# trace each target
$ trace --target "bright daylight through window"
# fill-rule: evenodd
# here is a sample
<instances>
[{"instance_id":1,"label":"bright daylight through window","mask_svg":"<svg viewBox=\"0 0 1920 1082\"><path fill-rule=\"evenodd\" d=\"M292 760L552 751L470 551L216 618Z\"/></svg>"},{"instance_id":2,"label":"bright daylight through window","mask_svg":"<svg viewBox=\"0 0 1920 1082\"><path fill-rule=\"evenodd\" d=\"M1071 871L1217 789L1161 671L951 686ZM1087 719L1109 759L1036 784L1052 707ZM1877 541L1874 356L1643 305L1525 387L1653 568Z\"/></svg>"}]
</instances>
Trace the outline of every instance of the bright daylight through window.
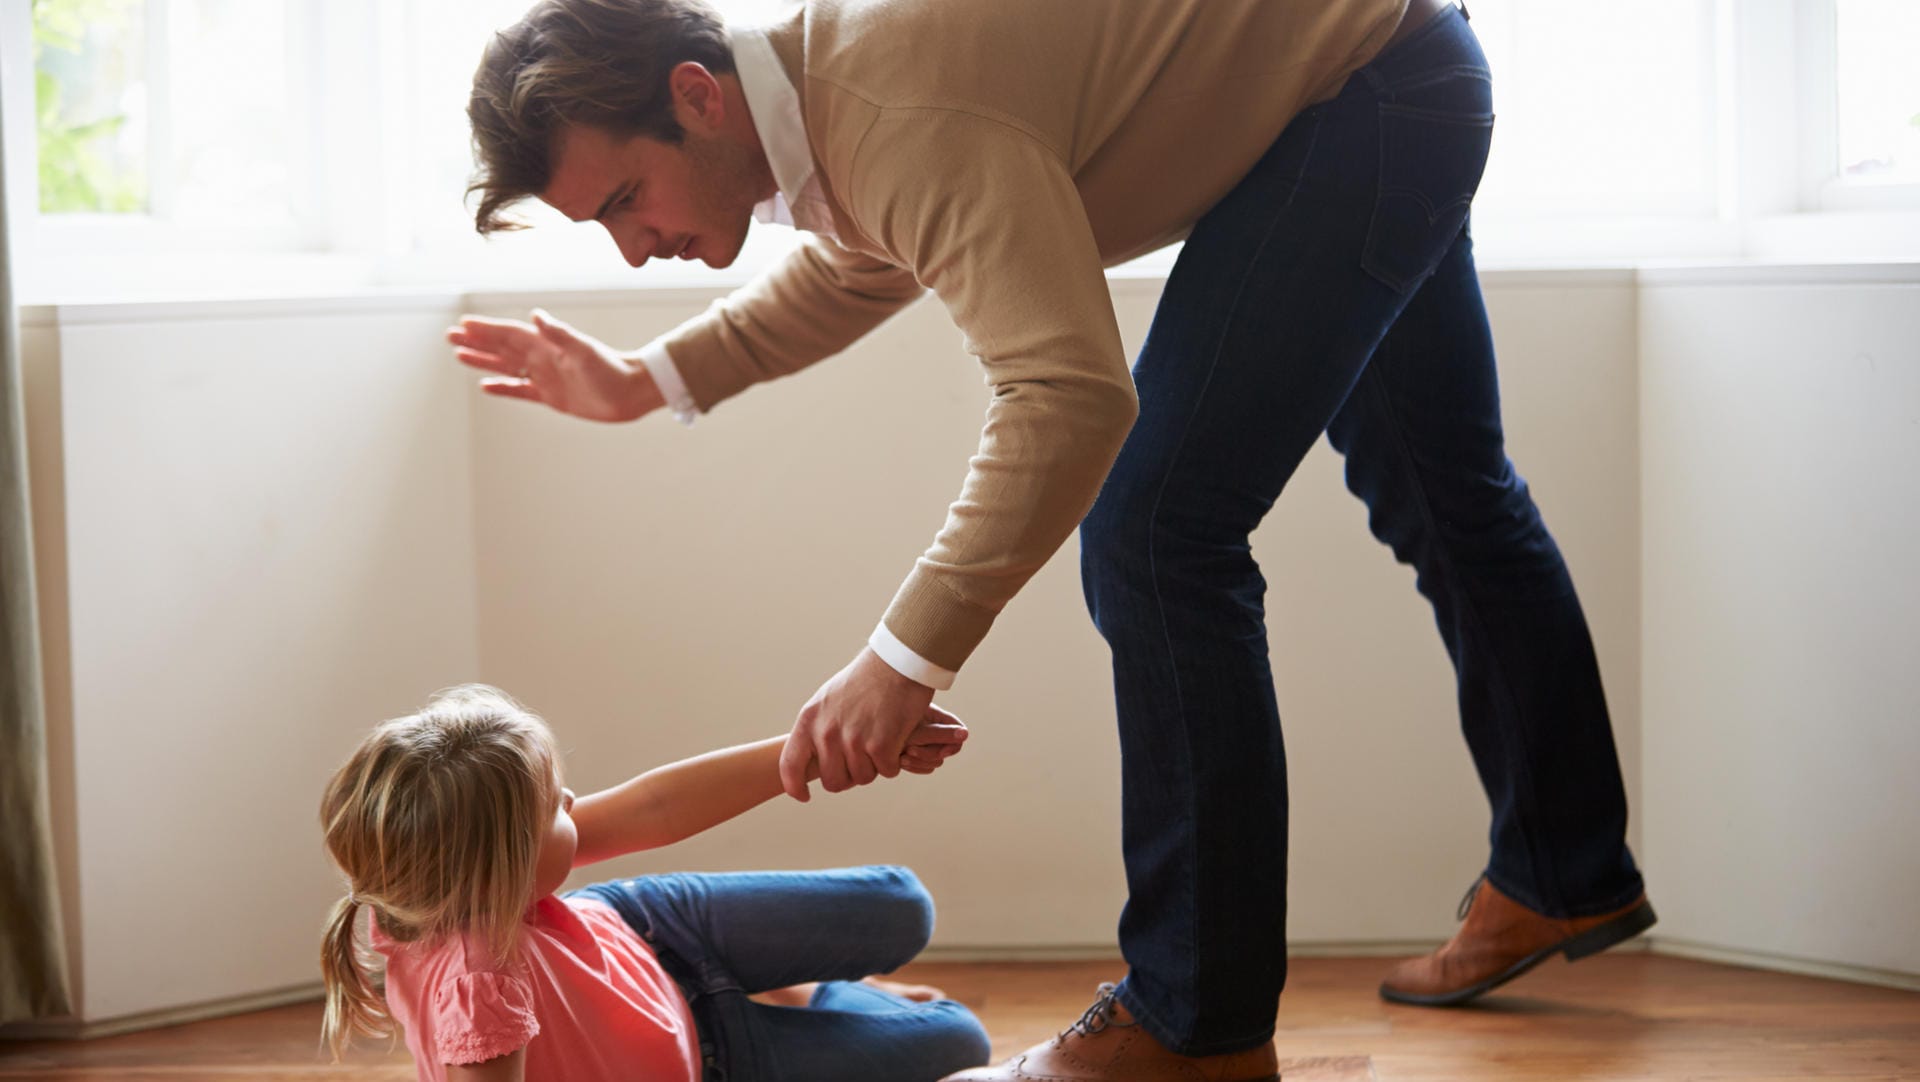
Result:
<instances>
[{"instance_id":1,"label":"bright daylight through window","mask_svg":"<svg viewBox=\"0 0 1920 1082\"><path fill-rule=\"evenodd\" d=\"M288 4L255 0L32 0L41 213L46 214L140 214L175 223L288 224L301 186L297 167L304 144L295 128L292 76L303 64L287 31Z\"/></svg>"},{"instance_id":2,"label":"bright daylight through window","mask_svg":"<svg viewBox=\"0 0 1920 1082\"><path fill-rule=\"evenodd\" d=\"M42 213L143 213L149 210L147 133L150 119L147 99L145 5L139 0L35 0L32 7L35 74L39 207Z\"/></svg>"},{"instance_id":3,"label":"bright daylight through window","mask_svg":"<svg viewBox=\"0 0 1920 1082\"><path fill-rule=\"evenodd\" d=\"M478 241L462 196L472 167L464 111L469 74L491 30L518 17L529 0L89 0L11 0L31 10L34 90L31 114L15 100L7 121L36 128L39 249L71 260L86 252L158 252L166 248L324 254L361 259L378 281L484 276L486 267L618 266L610 250L533 204L526 216L553 226L526 237ZM1799 171L1802 212L1876 207L1920 214L1920 0L1471 0L1472 18L1494 68L1498 128L1476 215L1480 223L1523 222L1527 235L1552 235L1552 224L1635 219L1709 224L1738 213L1741 159L1735 144L1760 122L1735 91L1731 71L1819 71ZM1740 21L1766 9L1831 29L1791 46L1803 55L1748 56ZM793 242L782 230L755 229L740 266L771 258ZM720 3L727 17L754 20L771 8L769 0ZM1499 262L1497 229L1482 243L1482 259Z\"/></svg>"},{"instance_id":4,"label":"bright daylight through window","mask_svg":"<svg viewBox=\"0 0 1920 1082\"><path fill-rule=\"evenodd\" d=\"M1847 182L1909 184L1920 183L1920 3L1915 0L1839 0L1836 23L1838 85L1837 106L1838 135L1834 167Z\"/></svg>"}]
</instances>

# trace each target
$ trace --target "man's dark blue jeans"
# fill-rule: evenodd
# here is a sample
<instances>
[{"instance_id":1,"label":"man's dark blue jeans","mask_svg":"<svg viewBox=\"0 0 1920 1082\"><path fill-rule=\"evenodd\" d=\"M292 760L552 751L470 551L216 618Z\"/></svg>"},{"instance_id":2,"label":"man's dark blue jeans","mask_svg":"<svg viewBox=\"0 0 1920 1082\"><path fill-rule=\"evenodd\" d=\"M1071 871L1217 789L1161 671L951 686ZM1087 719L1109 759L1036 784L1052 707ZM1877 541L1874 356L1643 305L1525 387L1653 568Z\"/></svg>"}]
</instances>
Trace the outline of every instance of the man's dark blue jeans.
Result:
<instances>
[{"instance_id":1,"label":"man's dark blue jeans","mask_svg":"<svg viewBox=\"0 0 1920 1082\"><path fill-rule=\"evenodd\" d=\"M1292 122L1247 177L1197 223L1174 268L1134 372L1142 413L1082 530L1083 582L1093 620L1112 648L1123 757L1123 833L1129 893L1119 932L1129 969L1119 999L1167 1047L1192 1056L1247 1049L1270 1039L1286 970L1284 930L1288 808L1284 756L1264 622L1264 583L1248 539L1322 431L1345 457L1347 484L1369 507L1371 530L1414 570L1456 668L1462 728L1492 807L1490 879L1505 894L1549 917L1592 915L1628 904L1643 888L1623 838L1628 810L1588 626L1560 553L1504 449L1492 341L1475 271L1466 218L1486 160L1493 120L1487 62L1463 15L1450 10L1355 74L1336 99L1311 107Z\"/></svg>"}]
</instances>

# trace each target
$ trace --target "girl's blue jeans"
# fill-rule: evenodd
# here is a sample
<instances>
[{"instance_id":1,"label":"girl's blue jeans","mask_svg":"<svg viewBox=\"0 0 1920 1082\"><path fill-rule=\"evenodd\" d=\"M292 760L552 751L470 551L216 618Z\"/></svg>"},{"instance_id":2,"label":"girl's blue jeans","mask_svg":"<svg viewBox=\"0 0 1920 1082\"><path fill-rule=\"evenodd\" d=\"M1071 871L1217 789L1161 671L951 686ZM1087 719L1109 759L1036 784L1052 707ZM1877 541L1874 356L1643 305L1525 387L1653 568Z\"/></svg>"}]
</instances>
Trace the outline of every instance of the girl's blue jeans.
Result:
<instances>
[{"instance_id":1,"label":"girl's blue jeans","mask_svg":"<svg viewBox=\"0 0 1920 1082\"><path fill-rule=\"evenodd\" d=\"M1504 447L1493 344L1473 261L1467 214L1486 161L1493 121L1487 61L1461 12L1448 11L1356 73L1335 98L1309 108L1287 127L1249 174L1197 223L1176 262L1134 371L1142 411L1081 531L1083 584L1093 620L1111 647L1122 756L1123 843L1129 892L1118 932L1129 967L1119 998L1161 1043L1192 1056L1251 1048L1270 1038L1286 973L1287 773L1265 628L1264 584L1248 539L1322 432L1345 458L1347 486L1367 505L1372 532L1415 572L1457 673L1457 712L1492 810L1488 877L1503 893L1552 918L1591 915L1626 905L1643 887L1624 840L1627 806L1594 650L1568 568Z\"/></svg>"},{"instance_id":2,"label":"girl's blue jeans","mask_svg":"<svg viewBox=\"0 0 1920 1082\"><path fill-rule=\"evenodd\" d=\"M914 958L928 941L934 923L933 901L911 870L874 866L825 871L655 875L596 884L576 892L605 901L648 943L691 1003L703 1046L706 1082L927 1082L988 1061L991 1047L985 1030L967 1008L955 1002L914 1003L857 982L865 977L894 970ZM809 1008L770 1006L747 998L754 993L815 981L822 982Z\"/></svg>"}]
</instances>

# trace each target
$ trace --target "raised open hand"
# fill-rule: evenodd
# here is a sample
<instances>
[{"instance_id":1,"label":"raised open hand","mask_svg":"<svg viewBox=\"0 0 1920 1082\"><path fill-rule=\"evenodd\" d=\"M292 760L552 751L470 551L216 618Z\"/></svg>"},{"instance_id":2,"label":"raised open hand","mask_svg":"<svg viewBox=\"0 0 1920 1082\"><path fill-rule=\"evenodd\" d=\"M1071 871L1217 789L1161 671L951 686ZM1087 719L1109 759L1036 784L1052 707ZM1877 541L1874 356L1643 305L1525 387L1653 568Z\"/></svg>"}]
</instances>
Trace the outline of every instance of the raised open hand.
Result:
<instances>
[{"instance_id":1,"label":"raised open hand","mask_svg":"<svg viewBox=\"0 0 1920 1082\"><path fill-rule=\"evenodd\" d=\"M467 315L446 333L459 361L493 375L481 381L481 389L489 394L544 403L555 410L588 420L614 422L635 420L665 403L644 365L626 359L618 351L536 309L532 323Z\"/></svg>"}]
</instances>

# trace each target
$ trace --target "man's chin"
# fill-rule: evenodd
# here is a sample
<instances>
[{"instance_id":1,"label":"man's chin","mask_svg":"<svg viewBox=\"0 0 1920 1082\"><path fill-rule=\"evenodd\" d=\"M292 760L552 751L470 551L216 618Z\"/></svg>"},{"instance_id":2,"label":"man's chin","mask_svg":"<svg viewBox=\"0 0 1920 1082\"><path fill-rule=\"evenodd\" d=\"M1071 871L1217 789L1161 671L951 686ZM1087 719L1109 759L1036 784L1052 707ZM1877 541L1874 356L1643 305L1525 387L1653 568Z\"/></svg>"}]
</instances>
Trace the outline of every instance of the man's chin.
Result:
<instances>
[{"instance_id":1,"label":"man's chin","mask_svg":"<svg viewBox=\"0 0 1920 1082\"><path fill-rule=\"evenodd\" d=\"M732 238L728 244L716 251L709 251L704 243L698 256L699 260L714 269L724 269L732 265L737 259L744 245L745 233Z\"/></svg>"}]
</instances>

